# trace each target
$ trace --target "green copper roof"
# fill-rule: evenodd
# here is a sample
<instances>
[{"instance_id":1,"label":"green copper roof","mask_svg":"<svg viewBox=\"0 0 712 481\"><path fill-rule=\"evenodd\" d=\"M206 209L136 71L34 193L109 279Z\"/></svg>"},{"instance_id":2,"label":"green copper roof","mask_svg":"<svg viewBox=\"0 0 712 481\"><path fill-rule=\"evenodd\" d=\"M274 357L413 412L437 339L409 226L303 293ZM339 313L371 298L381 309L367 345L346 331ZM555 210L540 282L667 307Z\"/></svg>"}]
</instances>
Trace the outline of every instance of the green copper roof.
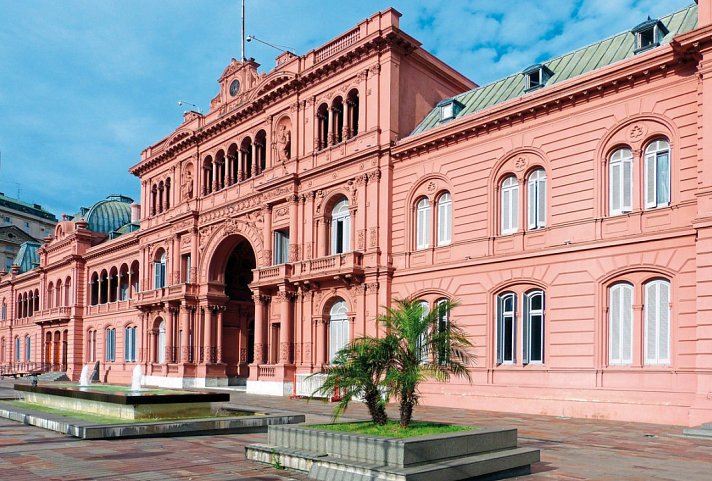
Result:
<instances>
[{"instance_id":1,"label":"green copper roof","mask_svg":"<svg viewBox=\"0 0 712 481\"><path fill-rule=\"evenodd\" d=\"M33 215L53 222L57 222L56 216L50 212L42 208L42 206L38 204L31 204L5 195L4 193L0 192L0 206L9 208L18 211Z\"/></svg>"},{"instance_id":2,"label":"green copper roof","mask_svg":"<svg viewBox=\"0 0 712 481\"><path fill-rule=\"evenodd\" d=\"M634 56L635 45L634 36L630 31L626 31L593 44L542 63L542 65L554 72L544 88ZM500 80L453 97L464 106L455 117L457 119L524 95L524 74L520 72ZM662 40L661 44L669 43L676 35L693 30L697 24L697 5L693 4L679 11L661 18L661 22L669 31ZM440 116L440 108L436 106L423 120L410 135L415 135L441 125Z\"/></svg>"},{"instance_id":3,"label":"green copper roof","mask_svg":"<svg viewBox=\"0 0 712 481\"><path fill-rule=\"evenodd\" d=\"M108 234L131 222L131 203L134 201L129 197L118 195L112 195L103 200L98 202L86 211L82 207L82 216L88 225L88 229L97 232Z\"/></svg>"},{"instance_id":4,"label":"green copper roof","mask_svg":"<svg viewBox=\"0 0 712 481\"><path fill-rule=\"evenodd\" d=\"M39 265L39 257L37 250L42 244L35 242L24 242L21 246L12 264L20 266L20 272L23 273L31 270Z\"/></svg>"}]
</instances>

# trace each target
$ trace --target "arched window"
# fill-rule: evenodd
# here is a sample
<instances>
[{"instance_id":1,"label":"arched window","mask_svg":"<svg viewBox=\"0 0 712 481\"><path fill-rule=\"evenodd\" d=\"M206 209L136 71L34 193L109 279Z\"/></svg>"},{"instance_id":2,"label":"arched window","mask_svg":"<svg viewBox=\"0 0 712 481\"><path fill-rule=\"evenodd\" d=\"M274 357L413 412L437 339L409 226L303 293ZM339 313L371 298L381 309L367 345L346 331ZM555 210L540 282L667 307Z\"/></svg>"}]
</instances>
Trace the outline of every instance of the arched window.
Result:
<instances>
[{"instance_id":1,"label":"arched window","mask_svg":"<svg viewBox=\"0 0 712 481\"><path fill-rule=\"evenodd\" d=\"M203 194L206 195L213 193L213 164L211 156L207 156L204 160L203 165Z\"/></svg>"},{"instance_id":2,"label":"arched window","mask_svg":"<svg viewBox=\"0 0 712 481\"><path fill-rule=\"evenodd\" d=\"M348 94L346 99L347 111L347 139L357 135L358 135L359 129L359 94L357 89L352 89Z\"/></svg>"},{"instance_id":3,"label":"arched window","mask_svg":"<svg viewBox=\"0 0 712 481\"><path fill-rule=\"evenodd\" d=\"M91 283L90 281L91 289L91 305L97 305L99 302L99 279L98 275L95 271L91 277Z\"/></svg>"},{"instance_id":4,"label":"arched window","mask_svg":"<svg viewBox=\"0 0 712 481\"><path fill-rule=\"evenodd\" d=\"M517 180L515 176L509 176L501 183L501 234L508 234L518 231L518 217L519 195L519 188Z\"/></svg>"},{"instance_id":5,"label":"arched window","mask_svg":"<svg viewBox=\"0 0 712 481\"><path fill-rule=\"evenodd\" d=\"M61 279L57 281L56 286L56 294L55 292L56 299L55 303L56 307L62 307L63 295L62 291L63 289L63 285Z\"/></svg>"},{"instance_id":6,"label":"arched window","mask_svg":"<svg viewBox=\"0 0 712 481\"><path fill-rule=\"evenodd\" d=\"M105 360L109 362L114 362L116 357L116 332L115 328L108 328L106 331L106 351Z\"/></svg>"},{"instance_id":7,"label":"arched window","mask_svg":"<svg viewBox=\"0 0 712 481\"><path fill-rule=\"evenodd\" d=\"M609 211L610 215L617 215L626 212L630 212L632 208L633 170L633 159L631 150L627 148L622 148L615 151L611 156L609 166Z\"/></svg>"},{"instance_id":8,"label":"arched window","mask_svg":"<svg viewBox=\"0 0 712 481\"><path fill-rule=\"evenodd\" d=\"M18 335L15 338L15 362L20 362L21 360L21 351L20 353L21 345L21 341Z\"/></svg>"},{"instance_id":9,"label":"arched window","mask_svg":"<svg viewBox=\"0 0 712 481\"><path fill-rule=\"evenodd\" d=\"M47 287L46 306L46 308L50 309L54 307L54 286L52 282L50 282Z\"/></svg>"},{"instance_id":10,"label":"arched window","mask_svg":"<svg viewBox=\"0 0 712 481\"><path fill-rule=\"evenodd\" d=\"M247 137L242 141L240 150L242 158L241 164L242 172L242 180L247 179L252 177L253 173L253 146L251 137Z\"/></svg>"},{"instance_id":11,"label":"arched window","mask_svg":"<svg viewBox=\"0 0 712 481\"><path fill-rule=\"evenodd\" d=\"M225 154L223 150L219 150L215 156L215 166L214 170L215 180L215 189L216 191L220 190L224 188L226 184L226 173L225 158Z\"/></svg>"},{"instance_id":12,"label":"arched window","mask_svg":"<svg viewBox=\"0 0 712 481\"><path fill-rule=\"evenodd\" d=\"M97 337L97 331L94 329L88 331L87 336L87 356L89 362L96 362ZM50 342L49 340L46 342Z\"/></svg>"},{"instance_id":13,"label":"arched window","mask_svg":"<svg viewBox=\"0 0 712 481\"><path fill-rule=\"evenodd\" d=\"M65 280L64 287L64 306L70 306L72 301L71 290L71 277L67 277Z\"/></svg>"},{"instance_id":14,"label":"arched window","mask_svg":"<svg viewBox=\"0 0 712 481\"><path fill-rule=\"evenodd\" d=\"M156 259L154 262L154 289L164 288L166 285L166 254L164 250L161 250L157 255Z\"/></svg>"},{"instance_id":15,"label":"arched window","mask_svg":"<svg viewBox=\"0 0 712 481\"><path fill-rule=\"evenodd\" d=\"M316 150L321 150L327 147L328 143L329 133L329 110L327 104L323 103L318 107L317 112L317 143Z\"/></svg>"},{"instance_id":16,"label":"arched window","mask_svg":"<svg viewBox=\"0 0 712 481\"><path fill-rule=\"evenodd\" d=\"M424 249L429 247L430 243L431 218L430 203L426 197L421 197L416 204L416 249Z\"/></svg>"},{"instance_id":17,"label":"arched window","mask_svg":"<svg viewBox=\"0 0 712 481\"><path fill-rule=\"evenodd\" d=\"M645 284L644 289L645 296L644 305L645 358L645 364L652 365L661 365L670 364L670 283L665 280L655 280Z\"/></svg>"},{"instance_id":18,"label":"arched window","mask_svg":"<svg viewBox=\"0 0 712 481\"><path fill-rule=\"evenodd\" d=\"M450 327L449 311L446 309L447 305L447 299L440 299L436 301L435 305L438 312L438 331L441 333L448 331ZM438 359L441 364L447 363L450 354L449 345L447 345L442 347L441 351L438 354Z\"/></svg>"},{"instance_id":19,"label":"arched window","mask_svg":"<svg viewBox=\"0 0 712 481\"><path fill-rule=\"evenodd\" d=\"M609 292L609 363L612 365L624 365L631 364L632 360L632 334L633 312L633 285L626 283L617 283L610 287Z\"/></svg>"},{"instance_id":20,"label":"arched window","mask_svg":"<svg viewBox=\"0 0 712 481\"><path fill-rule=\"evenodd\" d=\"M546 201L547 197L546 188L546 172L542 169L537 169L530 174L527 185L528 193L528 229L538 229L546 226Z\"/></svg>"},{"instance_id":21,"label":"arched window","mask_svg":"<svg viewBox=\"0 0 712 481\"><path fill-rule=\"evenodd\" d=\"M102 270L99 279L99 304L104 304L108 302L109 285L108 273L106 270Z\"/></svg>"},{"instance_id":22,"label":"arched window","mask_svg":"<svg viewBox=\"0 0 712 481\"><path fill-rule=\"evenodd\" d=\"M31 362L31 338L28 334L25 337L25 360L29 362L30 360Z\"/></svg>"},{"instance_id":23,"label":"arched window","mask_svg":"<svg viewBox=\"0 0 712 481\"><path fill-rule=\"evenodd\" d=\"M497 328L497 364L516 363L515 351L516 313L516 294L510 292L501 294L497 298L497 312L496 316Z\"/></svg>"},{"instance_id":24,"label":"arched window","mask_svg":"<svg viewBox=\"0 0 712 481\"><path fill-rule=\"evenodd\" d=\"M669 205L670 201L670 151L669 144L666 139L659 139L650 143L645 150L645 163L644 167L645 173L644 187L646 208L655 208Z\"/></svg>"},{"instance_id":25,"label":"arched window","mask_svg":"<svg viewBox=\"0 0 712 481\"><path fill-rule=\"evenodd\" d=\"M7 318L7 305L4 298L0 307L0 320L6 320ZM2 359L1 356L0 359Z\"/></svg>"},{"instance_id":26,"label":"arched window","mask_svg":"<svg viewBox=\"0 0 712 481\"><path fill-rule=\"evenodd\" d=\"M339 300L332 306L330 311L329 334L329 361L332 362L339 351L347 345L349 341L349 323L347 315L347 306L345 301Z\"/></svg>"},{"instance_id":27,"label":"arched window","mask_svg":"<svg viewBox=\"0 0 712 481\"><path fill-rule=\"evenodd\" d=\"M108 302L116 302L118 299L118 289L119 281L118 270L114 265L110 270L109 274L108 283Z\"/></svg>"},{"instance_id":28,"label":"arched window","mask_svg":"<svg viewBox=\"0 0 712 481\"><path fill-rule=\"evenodd\" d=\"M125 362L136 362L136 326L133 327L126 327L125 329L124 350L125 348L124 357Z\"/></svg>"},{"instance_id":29,"label":"arched window","mask_svg":"<svg viewBox=\"0 0 712 481\"><path fill-rule=\"evenodd\" d=\"M449 192L444 192L439 197L437 203L438 208L437 227L437 245L442 246L450 244L452 240L452 202Z\"/></svg>"},{"instance_id":30,"label":"arched window","mask_svg":"<svg viewBox=\"0 0 712 481\"><path fill-rule=\"evenodd\" d=\"M160 180L158 187L158 192L157 211L162 214L164 207L164 182Z\"/></svg>"},{"instance_id":31,"label":"arched window","mask_svg":"<svg viewBox=\"0 0 712 481\"><path fill-rule=\"evenodd\" d=\"M156 359L159 364L165 363L166 357L165 358L166 350L166 327L165 320L161 320L158 331L157 346L157 357Z\"/></svg>"},{"instance_id":32,"label":"arched window","mask_svg":"<svg viewBox=\"0 0 712 481\"><path fill-rule=\"evenodd\" d=\"M171 204L171 179L167 178L165 182L165 209L167 210L170 208Z\"/></svg>"},{"instance_id":33,"label":"arched window","mask_svg":"<svg viewBox=\"0 0 712 481\"><path fill-rule=\"evenodd\" d=\"M259 174L265 170L266 166L266 151L267 153L266 144L266 133L263 129L257 132L255 139L255 153L256 173Z\"/></svg>"},{"instance_id":34,"label":"arched window","mask_svg":"<svg viewBox=\"0 0 712 481\"><path fill-rule=\"evenodd\" d=\"M333 100L331 109L332 115L332 139L333 137L332 143L337 144L343 142L344 115L343 106L343 99L339 96Z\"/></svg>"},{"instance_id":35,"label":"arched window","mask_svg":"<svg viewBox=\"0 0 712 481\"><path fill-rule=\"evenodd\" d=\"M350 251L350 215L348 203L347 199L343 199L335 204L331 213L331 250L332 254L338 254Z\"/></svg>"},{"instance_id":36,"label":"arched window","mask_svg":"<svg viewBox=\"0 0 712 481\"><path fill-rule=\"evenodd\" d=\"M528 291L524 296L523 349L523 363L543 363L544 359L544 292L540 290Z\"/></svg>"},{"instance_id":37,"label":"arched window","mask_svg":"<svg viewBox=\"0 0 712 481\"><path fill-rule=\"evenodd\" d=\"M151 190L151 200L150 215L155 215L157 211L157 204L158 192L158 188L156 184L153 184Z\"/></svg>"}]
</instances>

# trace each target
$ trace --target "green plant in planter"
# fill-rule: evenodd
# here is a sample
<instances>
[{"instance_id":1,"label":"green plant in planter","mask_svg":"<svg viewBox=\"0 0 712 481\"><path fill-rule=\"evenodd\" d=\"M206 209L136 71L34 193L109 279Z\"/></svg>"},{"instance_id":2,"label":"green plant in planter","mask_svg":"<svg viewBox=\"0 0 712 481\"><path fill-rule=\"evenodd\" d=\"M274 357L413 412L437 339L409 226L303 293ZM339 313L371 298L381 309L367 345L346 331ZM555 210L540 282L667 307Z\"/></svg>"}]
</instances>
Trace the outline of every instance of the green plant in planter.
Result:
<instances>
[{"instance_id":1,"label":"green plant in planter","mask_svg":"<svg viewBox=\"0 0 712 481\"><path fill-rule=\"evenodd\" d=\"M474 362L474 355L470 353L471 343L462 330L451 320L451 311L458 304L453 301L444 300L437 303L436 309L429 311L426 303L410 300L394 300L394 307L389 307L377 320L385 327L385 334L382 338L366 337L356 339L339 352L327 372L326 381L313 393L330 396L338 389L342 395L334 411L334 419L338 418L354 398L363 398L375 425L384 425L387 421L385 407L391 395L399 399L400 426L405 429L410 425L414 406L419 402L418 385L427 379L432 379L442 382L449 380L452 375L464 377L471 382L468 366Z\"/></svg>"}]
</instances>

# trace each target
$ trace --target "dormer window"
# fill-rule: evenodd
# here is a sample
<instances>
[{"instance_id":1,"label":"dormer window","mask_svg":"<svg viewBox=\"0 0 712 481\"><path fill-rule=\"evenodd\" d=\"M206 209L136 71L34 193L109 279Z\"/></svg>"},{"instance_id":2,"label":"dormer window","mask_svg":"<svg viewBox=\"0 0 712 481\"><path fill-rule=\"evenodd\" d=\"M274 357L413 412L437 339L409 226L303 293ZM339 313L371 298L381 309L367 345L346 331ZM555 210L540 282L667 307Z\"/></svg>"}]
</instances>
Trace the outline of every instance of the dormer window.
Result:
<instances>
[{"instance_id":1,"label":"dormer window","mask_svg":"<svg viewBox=\"0 0 712 481\"><path fill-rule=\"evenodd\" d=\"M527 92L535 90L545 86L547 82L554 74L549 68L541 64L536 64L529 67L522 72L525 80L524 91Z\"/></svg>"},{"instance_id":2,"label":"dormer window","mask_svg":"<svg viewBox=\"0 0 712 481\"><path fill-rule=\"evenodd\" d=\"M448 121L454 119L462 109L464 107L462 103L457 100L453 98L442 100L437 106L438 106L440 110L440 122Z\"/></svg>"},{"instance_id":3,"label":"dormer window","mask_svg":"<svg viewBox=\"0 0 712 481\"><path fill-rule=\"evenodd\" d=\"M649 16L648 19L635 27L631 31L635 37L635 47L634 54L637 54L658 46L664 37L668 32L667 28L657 19L651 19Z\"/></svg>"}]
</instances>

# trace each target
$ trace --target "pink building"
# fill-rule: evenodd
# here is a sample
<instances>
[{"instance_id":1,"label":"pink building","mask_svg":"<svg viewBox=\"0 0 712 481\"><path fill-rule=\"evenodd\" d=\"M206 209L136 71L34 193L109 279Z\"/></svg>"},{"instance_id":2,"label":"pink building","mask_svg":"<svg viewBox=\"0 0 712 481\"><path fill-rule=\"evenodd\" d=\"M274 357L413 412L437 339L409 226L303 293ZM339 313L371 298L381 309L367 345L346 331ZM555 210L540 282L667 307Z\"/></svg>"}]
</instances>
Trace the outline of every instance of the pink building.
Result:
<instances>
[{"instance_id":1,"label":"pink building","mask_svg":"<svg viewBox=\"0 0 712 481\"><path fill-rule=\"evenodd\" d=\"M309 395L318 379L307 375L320 371L350 338L378 333L375 316L392 298L411 297L433 306L443 298L461 301L453 316L472 335L478 358L471 383L425 384L423 403L484 409L694 425L712 418L712 168L703 160L712 138L712 76L712 0L703 0L681 11L634 26L630 30L480 88L421 48L419 42L398 29L399 13L393 10L377 13L334 40L302 56L279 55L275 69L260 74L254 60L232 61L219 78L220 90L206 115L189 111L175 132L145 150L130 171L142 180L140 206L115 195L61 222L40 248L26 247L12 272L0 278L0 363L5 371L61 370L76 379L83 364L99 360L104 381L127 383L135 363L143 365L149 384L177 387L246 384L248 392Z\"/></svg>"}]
</instances>

